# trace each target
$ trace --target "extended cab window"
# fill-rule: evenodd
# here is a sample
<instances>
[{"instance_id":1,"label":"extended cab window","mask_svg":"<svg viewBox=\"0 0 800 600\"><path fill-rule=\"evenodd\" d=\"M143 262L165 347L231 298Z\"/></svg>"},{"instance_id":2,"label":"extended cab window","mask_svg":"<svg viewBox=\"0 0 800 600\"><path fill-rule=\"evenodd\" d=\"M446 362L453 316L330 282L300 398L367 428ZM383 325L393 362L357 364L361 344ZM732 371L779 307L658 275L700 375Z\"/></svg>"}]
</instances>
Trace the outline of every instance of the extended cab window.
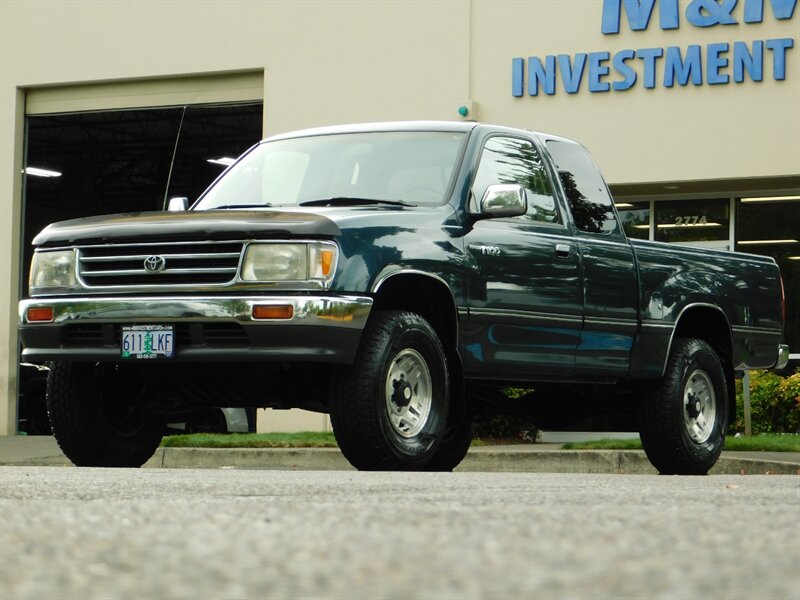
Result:
<instances>
[{"instance_id":1,"label":"extended cab window","mask_svg":"<svg viewBox=\"0 0 800 600\"><path fill-rule=\"evenodd\" d=\"M480 201L489 184L506 183L518 184L524 187L526 191L528 206L527 214L520 218L543 223L560 223L550 181L547 176L541 157L531 142L523 139L499 136L490 138L484 146L472 189L476 201Z\"/></svg>"},{"instance_id":2,"label":"extended cab window","mask_svg":"<svg viewBox=\"0 0 800 600\"><path fill-rule=\"evenodd\" d=\"M611 198L605 183L593 159L586 149L577 144L552 140L548 140L547 147L555 163L576 226L582 231L592 233L611 233L618 229Z\"/></svg>"}]
</instances>

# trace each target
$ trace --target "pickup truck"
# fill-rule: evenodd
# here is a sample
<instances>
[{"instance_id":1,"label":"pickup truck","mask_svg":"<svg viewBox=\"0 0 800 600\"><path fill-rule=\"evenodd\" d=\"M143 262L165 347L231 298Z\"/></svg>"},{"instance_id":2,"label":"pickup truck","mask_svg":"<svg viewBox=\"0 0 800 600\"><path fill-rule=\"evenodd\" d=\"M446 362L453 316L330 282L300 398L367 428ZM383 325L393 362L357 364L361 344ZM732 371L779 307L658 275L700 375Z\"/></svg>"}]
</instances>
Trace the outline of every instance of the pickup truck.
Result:
<instances>
[{"instance_id":1,"label":"pickup truck","mask_svg":"<svg viewBox=\"0 0 800 600\"><path fill-rule=\"evenodd\" d=\"M190 208L186 198L172 199L166 211L93 217L51 224L35 237L28 298L19 303L19 328L24 362L48 362L47 404L54 434L65 455L78 466L141 466L153 454L172 415L213 406L298 408L329 413L337 442L349 463L362 470L453 470L468 452L476 420L495 414L524 415L542 428L570 430L600 424L602 430L639 431L648 458L662 474L704 474L717 462L735 409L734 376L745 369L782 367L789 349L781 343L784 305L780 272L772 258L626 239L607 186L589 152L578 143L552 135L477 123L405 122L319 128L270 137L249 150L222 174Z\"/></svg>"}]
</instances>

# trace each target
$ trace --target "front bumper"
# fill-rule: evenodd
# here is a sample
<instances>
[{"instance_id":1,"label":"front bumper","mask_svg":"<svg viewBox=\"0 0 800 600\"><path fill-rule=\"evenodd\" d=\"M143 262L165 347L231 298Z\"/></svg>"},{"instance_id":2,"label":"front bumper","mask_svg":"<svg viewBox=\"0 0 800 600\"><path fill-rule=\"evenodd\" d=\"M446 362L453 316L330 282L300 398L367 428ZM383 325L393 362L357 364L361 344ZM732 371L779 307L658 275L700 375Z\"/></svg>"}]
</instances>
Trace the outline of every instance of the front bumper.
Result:
<instances>
[{"instance_id":1,"label":"front bumper","mask_svg":"<svg viewBox=\"0 0 800 600\"><path fill-rule=\"evenodd\" d=\"M784 369L787 365L789 361L790 357L790 353L789 346L785 344L780 344L778 348L778 358L773 370L780 370Z\"/></svg>"},{"instance_id":2,"label":"front bumper","mask_svg":"<svg viewBox=\"0 0 800 600\"><path fill-rule=\"evenodd\" d=\"M23 360L37 362L52 360L95 361L120 361L120 331L122 326L136 324L163 324L176 326L177 343L173 361L290 361L350 363L354 360L361 334L372 307L372 298L362 296L270 295L266 296L141 297L133 298L105 297L85 297L23 300L19 305L19 325ZM257 319L252 316L254 306L292 305L294 314L288 319ZM53 310L53 321L30 323L27 317L30 308L49 308Z\"/></svg>"}]
</instances>

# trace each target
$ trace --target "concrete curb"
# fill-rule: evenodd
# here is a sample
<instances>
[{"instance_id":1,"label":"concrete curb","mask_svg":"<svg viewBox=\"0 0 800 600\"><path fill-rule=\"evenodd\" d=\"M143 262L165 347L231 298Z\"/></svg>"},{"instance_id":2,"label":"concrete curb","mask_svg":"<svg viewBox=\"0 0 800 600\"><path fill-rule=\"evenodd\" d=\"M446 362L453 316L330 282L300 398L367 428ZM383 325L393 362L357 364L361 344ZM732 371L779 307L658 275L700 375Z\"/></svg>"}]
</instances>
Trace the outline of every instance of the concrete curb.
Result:
<instances>
[{"instance_id":1,"label":"concrete curb","mask_svg":"<svg viewBox=\"0 0 800 600\"><path fill-rule=\"evenodd\" d=\"M658 474L642 451L628 450L524 450L479 448L470 451L456 471L475 472L583 473L616 474ZM337 448L311 449L257 449L159 448L155 456L143 466L150 468L221 468L311 470L354 470ZM728 455L721 458L709 474L800 474L800 462L790 460L782 461L732 457Z\"/></svg>"},{"instance_id":2,"label":"concrete curb","mask_svg":"<svg viewBox=\"0 0 800 600\"><path fill-rule=\"evenodd\" d=\"M642 450L563 450L553 444L538 444L515 446L478 446L472 448L456 471L485 472L651 474L657 474ZM143 466L147 468L268 469L297 470L354 470L337 448L258 449L244 448L213 449L207 448L158 448L155 455ZM0 437L0 465L13 466L71 466L70 461L63 455L52 437L10 437ZM762 457L756 452L724 452L711 474L777 474L800 475L800 453L766 453Z\"/></svg>"},{"instance_id":3,"label":"concrete curb","mask_svg":"<svg viewBox=\"0 0 800 600\"><path fill-rule=\"evenodd\" d=\"M156 453L143 467L148 468L219 468L309 470L354 470L337 448L233 448L223 449L201 448L159 448Z\"/></svg>"}]
</instances>

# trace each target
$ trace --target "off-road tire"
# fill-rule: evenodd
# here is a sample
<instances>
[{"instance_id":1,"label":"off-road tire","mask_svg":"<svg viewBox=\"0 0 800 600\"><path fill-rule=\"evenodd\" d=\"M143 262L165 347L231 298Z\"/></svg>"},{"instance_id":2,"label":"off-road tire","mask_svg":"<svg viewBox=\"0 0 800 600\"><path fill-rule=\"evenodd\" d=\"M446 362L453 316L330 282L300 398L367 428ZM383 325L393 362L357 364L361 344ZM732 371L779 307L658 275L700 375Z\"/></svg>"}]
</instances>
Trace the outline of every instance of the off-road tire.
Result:
<instances>
[{"instance_id":1,"label":"off-road tire","mask_svg":"<svg viewBox=\"0 0 800 600\"><path fill-rule=\"evenodd\" d=\"M427 471L450 472L462 462L470 447L475 431L475 424L471 422L459 422L447 427L443 435L438 449L424 469Z\"/></svg>"},{"instance_id":2,"label":"off-road tire","mask_svg":"<svg viewBox=\"0 0 800 600\"><path fill-rule=\"evenodd\" d=\"M113 365L97 365L90 363L76 363L54 362L51 367L47 383L47 403L48 413L54 436L65 455L77 466L112 467L140 467L153 455L160 442L165 426L163 417L145 414L140 410L135 398L123 399L128 395L124 389L114 389ZM110 417L112 409L116 411L114 418ZM129 413L121 413L121 409L126 409Z\"/></svg>"},{"instance_id":3,"label":"off-road tire","mask_svg":"<svg viewBox=\"0 0 800 600\"><path fill-rule=\"evenodd\" d=\"M651 463L661 474L704 475L715 465L723 448L725 431L728 423L728 394L724 370L719 357L709 344L700 339L675 339L664 376L639 403L640 435L643 447Z\"/></svg>"},{"instance_id":4,"label":"off-road tire","mask_svg":"<svg viewBox=\"0 0 800 600\"><path fill-rule=\"evenodd\" d=\"M427 321L415 313L399 311L376 311L368 320L354 364L340 372L334 380L330 411L332 426L339 447L349 462L359 470L424 470L435 455L444 432L449 405L449 378L445 354L436 333ZM410 410L425 398L423 417L414 421ZM402 366L407 363L414 367L406 381ZM409 401L407 408L394 403L393 398ZM405 423L402 414L405 409L411 422ZM423 371L416 379L414 374Z\"/></svg>"}]
</instances>

